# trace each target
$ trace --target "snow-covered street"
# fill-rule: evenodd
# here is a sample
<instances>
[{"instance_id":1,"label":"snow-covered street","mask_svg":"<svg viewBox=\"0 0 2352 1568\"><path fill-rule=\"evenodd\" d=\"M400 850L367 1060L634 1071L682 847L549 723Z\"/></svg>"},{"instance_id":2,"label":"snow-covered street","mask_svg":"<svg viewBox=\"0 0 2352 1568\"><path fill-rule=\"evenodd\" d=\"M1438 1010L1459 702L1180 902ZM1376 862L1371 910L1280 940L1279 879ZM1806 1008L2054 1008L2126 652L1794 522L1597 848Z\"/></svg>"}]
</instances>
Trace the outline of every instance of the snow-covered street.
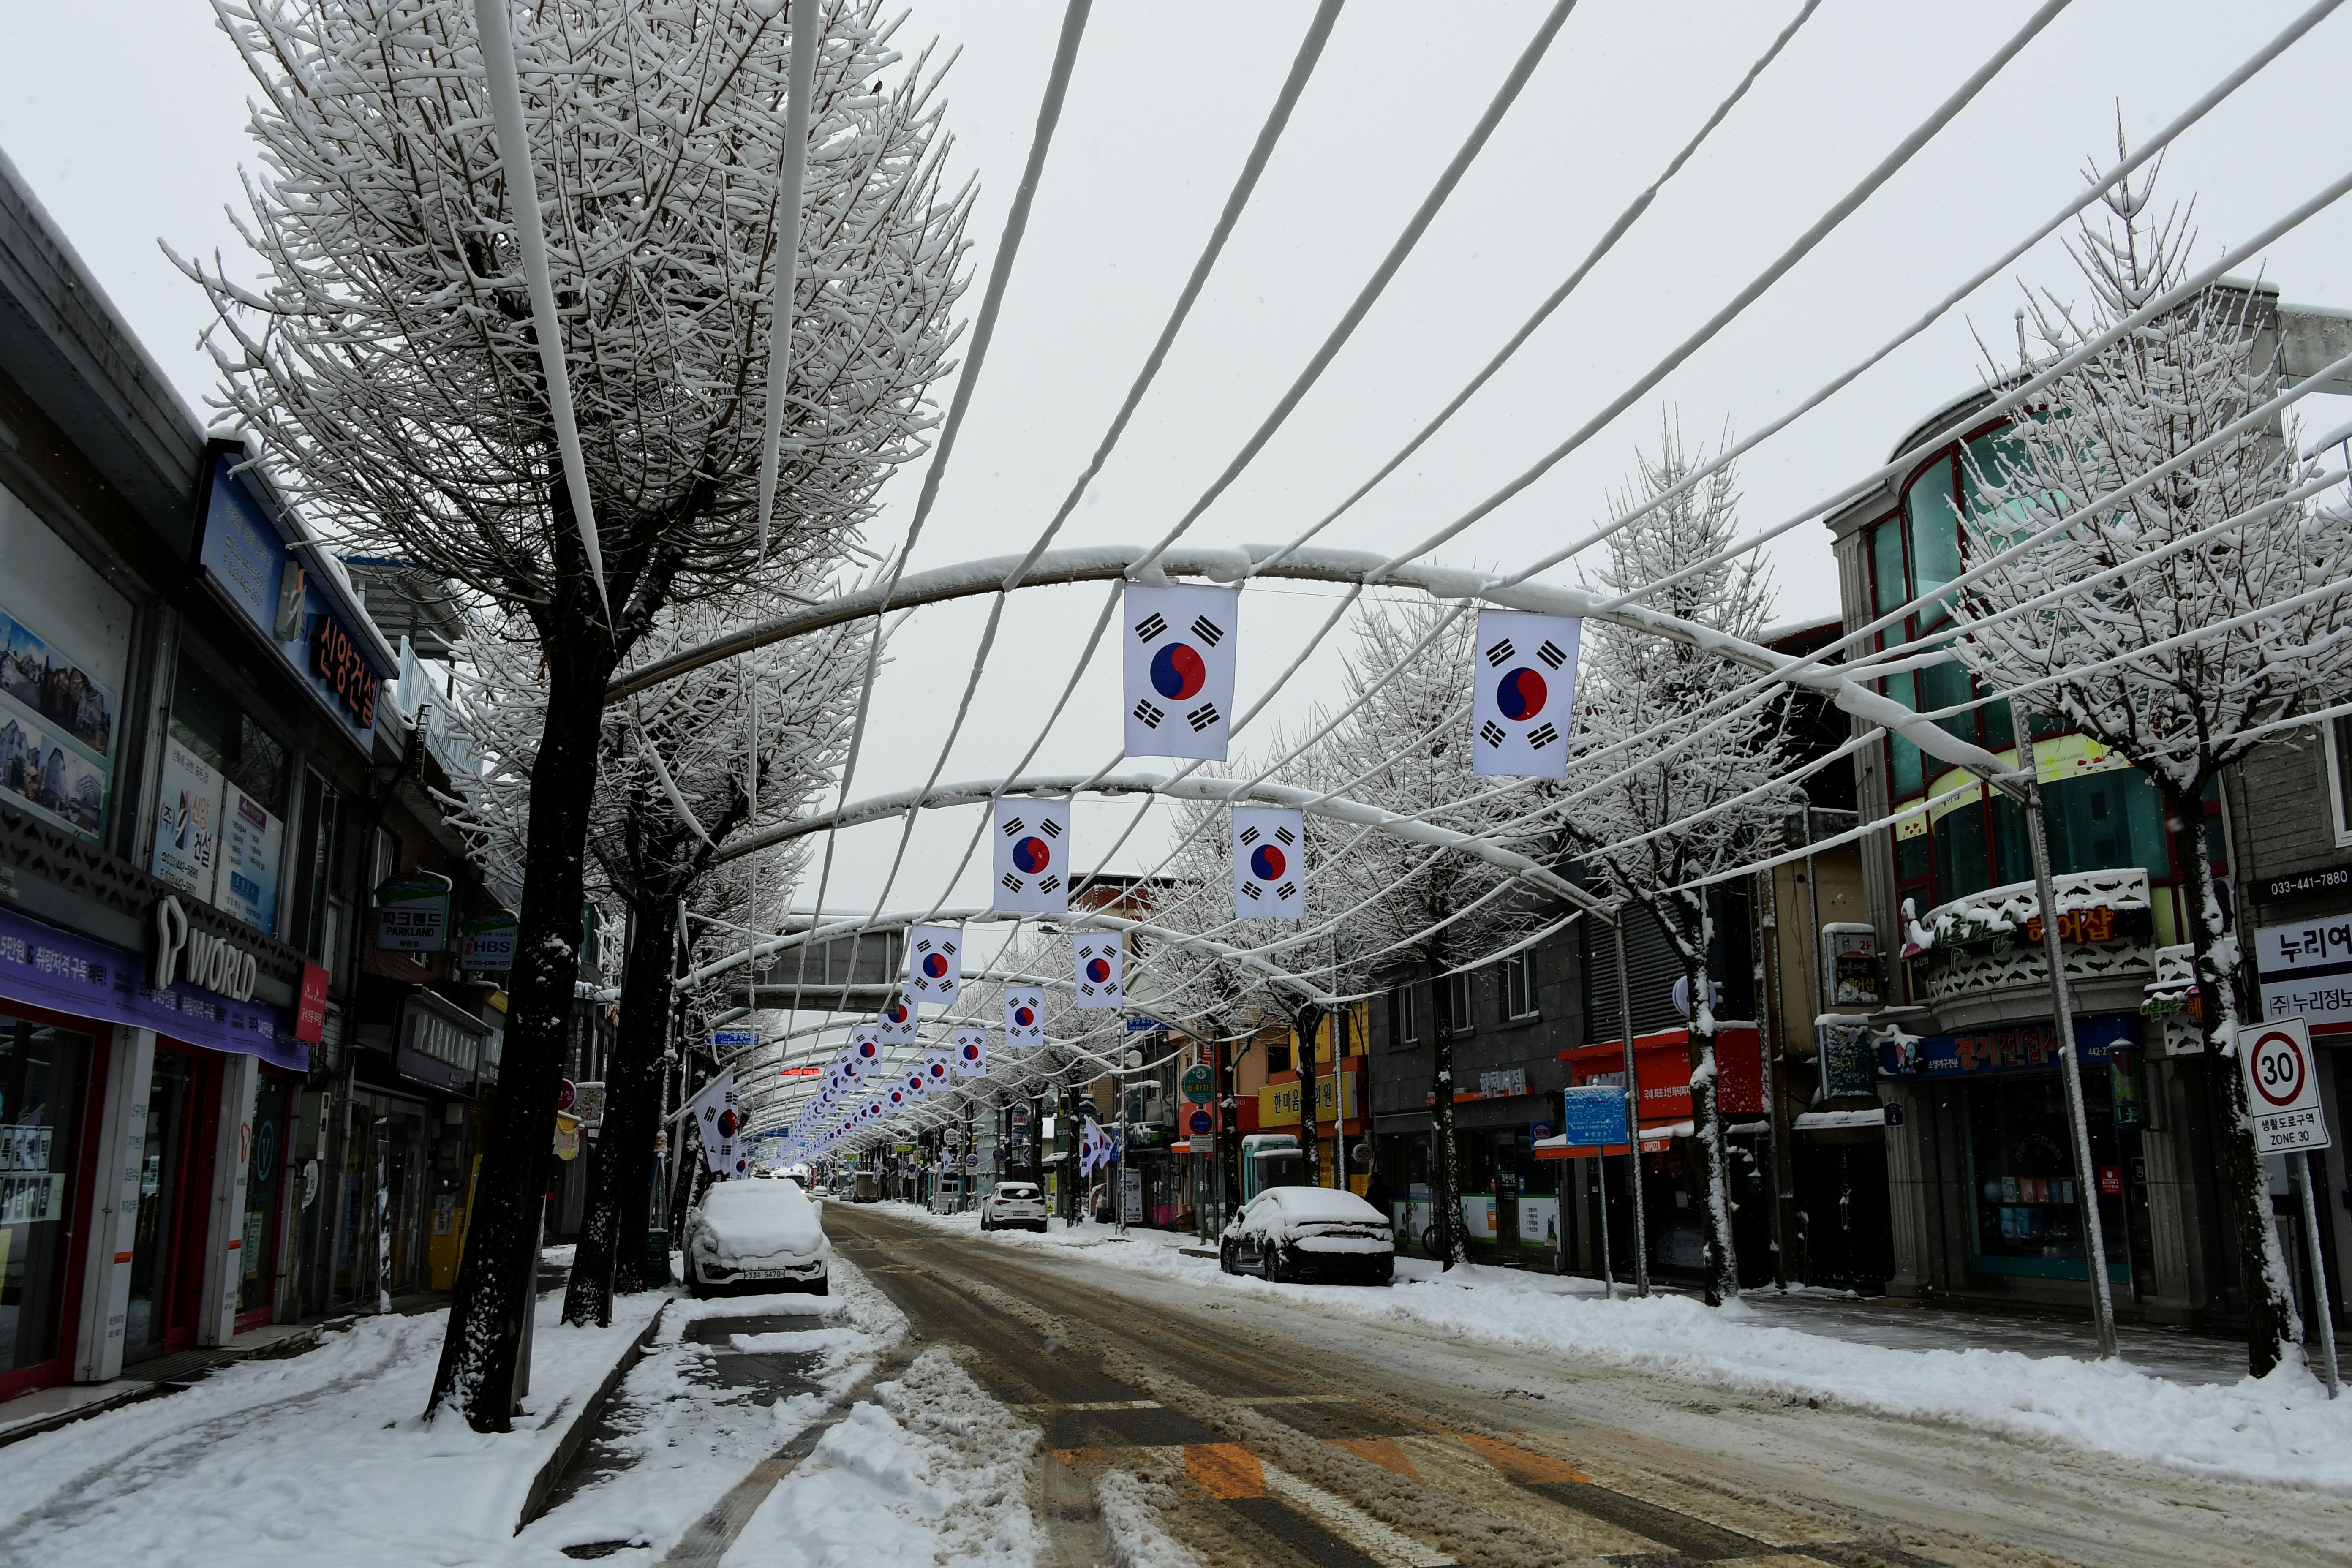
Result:
<instances>
[{"instance_id":1,"label":"snow-covered street","mask_svg":"<svg viewBox=\"0 0 2352 1568\"><path fill-rule=\"evenodd\" d=\"M2258 1384L2157 1375L2030 1349L1902 1349L1854 1303L1752 1304L1722 1318L1684 1297L1605 1301L1585 1282L1483 1268L1449 1279L1411 1263L1391 1289L1290 1285L1227 1276L1183 1234L1094 1226L1003 1235L899 1204L830 1205L832 1293L692 1300L667 1291L624 1298L611 1331L564 1330L544 1297L527 1418L497 1437L416 1419L444 1320L436 1314L365 1319L304 1356L229 1367L188 1391L12 1445L0 1469L0 1563L556 1564L586 1559L760 1568L848 1568L858 1564L1533 1563L1590 1559L1857 1564L2352 1563L2352 1420L2300 1370ZM528 1523L530 1487L586 1398L650 1324L650 1341Z\"/></svg>"}]
</instances>

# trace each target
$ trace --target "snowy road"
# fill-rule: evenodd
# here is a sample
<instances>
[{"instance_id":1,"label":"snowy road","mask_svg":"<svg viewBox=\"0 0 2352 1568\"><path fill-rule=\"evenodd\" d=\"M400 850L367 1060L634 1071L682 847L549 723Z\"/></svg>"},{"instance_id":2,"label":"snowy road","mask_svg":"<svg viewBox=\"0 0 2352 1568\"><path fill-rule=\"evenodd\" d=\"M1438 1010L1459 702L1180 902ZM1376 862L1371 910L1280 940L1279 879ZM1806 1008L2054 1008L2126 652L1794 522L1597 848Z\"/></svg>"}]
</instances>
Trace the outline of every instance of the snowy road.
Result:
<instances>
[{"instance_id":1,"label":"snowy road","mask_svg":"<svg viewBox=\"0 0 2352 1568\"><path fill-rule=\"evenodd\" d=\"M2352 1563L2352 1501L2338 1493L2244 1485L1940 1422L1886 1418L1585 1359L1507 1350L1410 1322L1366 1320L1314 1287L1226 1289L1220 1281L1108 1268L1078 1253L959 1233L884 1207L829 1205L824 1217L837 1247L905 1313L922 1347L949 1346L983 1388L1044 1429L1034 1486L1044 1563L1097 1563L1109 1549L1132 1563L1517 1565L1585 1561L1873 1563Z\"/></svg>"}]
</instances>

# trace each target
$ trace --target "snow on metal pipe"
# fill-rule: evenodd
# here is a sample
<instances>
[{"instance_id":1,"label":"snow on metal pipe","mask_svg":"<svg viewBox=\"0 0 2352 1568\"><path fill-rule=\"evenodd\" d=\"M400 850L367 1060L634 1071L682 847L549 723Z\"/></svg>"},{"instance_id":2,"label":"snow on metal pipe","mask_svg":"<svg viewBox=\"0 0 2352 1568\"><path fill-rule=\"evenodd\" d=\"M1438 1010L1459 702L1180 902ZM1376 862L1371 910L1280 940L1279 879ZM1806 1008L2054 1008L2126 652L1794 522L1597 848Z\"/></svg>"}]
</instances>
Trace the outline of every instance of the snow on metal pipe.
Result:
<instances>
[{"instance_id":1,"label":"snow on metal pipe","mask_svg":"<svg viewBox=\"0 0 2352 1568\"><path fill-rule=\"evenodd\" d=\"M540 355L564 474L589 572L609 622L611 616L598 535L572 398L562 338L549 267L542 223L505 0L473 0L500 155L515 217L516 235L530 296Z\"/></svg>"},{"instance_id":2,"label":"snow on metal pipe","mask_svg":"<svg viewBox=\"0 0 2352 1568\"><path fill-rule=\"evenodd\" d=\"M792 0L789 22L791 52L775 251L775 284L770 348L766 369L766 404L760 478L757 559L764 563L777 486L782 419L789 384L810 109L815 60L822 47L817 0ZM773 0L753 2L763 15L773 16Z\"/></svg>"}]
</instances>

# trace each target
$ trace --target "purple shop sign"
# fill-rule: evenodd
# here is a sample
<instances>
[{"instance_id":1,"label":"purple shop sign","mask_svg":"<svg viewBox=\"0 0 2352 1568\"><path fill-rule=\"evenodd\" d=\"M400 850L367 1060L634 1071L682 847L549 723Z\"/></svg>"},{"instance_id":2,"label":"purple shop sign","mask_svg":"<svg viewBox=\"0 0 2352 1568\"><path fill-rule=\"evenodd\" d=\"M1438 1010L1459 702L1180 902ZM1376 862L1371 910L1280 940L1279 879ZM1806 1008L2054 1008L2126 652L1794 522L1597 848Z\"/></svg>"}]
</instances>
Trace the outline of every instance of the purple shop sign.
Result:
<instances>
[{"instance_id":1,"label":"purple shop sign","mask_svg":"<svg viewBox=\"0 0 2352 1568\"><path fill-rule=\"evenodd\" d=\"M275 1066L295 1071L308 1070L310 1047L286 1029L278 1010L261 1003L236 1001L179 981L162 992L146 984L141 956L0 910L0 997L125 1026L148 1028L180 1042L228 1053L255 1055Z\"/></svg>"}]
</instances>

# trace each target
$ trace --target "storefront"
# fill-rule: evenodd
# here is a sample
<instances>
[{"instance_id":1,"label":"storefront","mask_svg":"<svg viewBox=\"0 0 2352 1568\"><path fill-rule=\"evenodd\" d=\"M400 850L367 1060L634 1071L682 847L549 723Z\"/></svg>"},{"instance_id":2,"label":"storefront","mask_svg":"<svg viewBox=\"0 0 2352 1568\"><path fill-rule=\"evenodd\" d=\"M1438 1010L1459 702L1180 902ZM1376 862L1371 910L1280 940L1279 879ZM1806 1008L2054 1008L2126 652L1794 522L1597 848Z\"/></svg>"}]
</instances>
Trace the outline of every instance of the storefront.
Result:
<instances>
[{"instance_id":1,"label":"storefront","mask_svg":"<svg viewBox=\"0 0 2352 1568\"><path fill-rule=\"evenodd\" d=\"M1905 1087L1903 1125L1888 1129L1889 1139L1913 1136L1943 1234L1941 1287L1950 1289L2072 1300L2088 1280L2083 1183L2094 1183L2110 1280L2137 1295L2154 1287L2147 1164L2140 1141L2147 1127L2141 1078L2139 1016L2109 1014L2079 1018L2074 1031L2091 1150L2091 1172L2078 1170L2060 1068L2060 1047L2053 1026L2042 1020L1896 1042L1882 1048L1881 1071Z\"/></svg>"},{"instance_id":2,"label":"storefront","mask_svg":"<svg viewBox=\"0 0 2352 1568\"><path fill-rule=\"evenodd\" d=\"M268 1316L283 1194L281 1172L252 1180L257 1118L283 1102L282 1085L307 1067L308 1047L292 1037L279 1011L254 999L263 955L221 929L217 916L199 910L192 943L188 910L168 893L155 899L156 952L147 957L0 910L0 1331L5 1333L0 1394L64 1380L104 1381L126 1365L196 1345L226 1343L250 1309ZM119 1192L101 1192L102 1173L118 1173ZM231 1225L215 1226L214 1215L238 1215ZM264 1099L265 1068L278 1075Z\"/></svg>"},{"instance_id":3,"label":"storefront","mask_svg":"<svg viewBox=\"0 0 2352 1568\"><path fill-rule=\"evenodd\" d=\"M1641 1137L1639 1161L1648 1268L1654 1273L1696 1279L1706 1273L1706 1165L1696 1130L1687 1033L1679 1028L1638 1036L1633 1040ZM1763 1195L1765 1169L1763 1074L1760 1035L1755 1025L1739 1021L1718 1026L1716 1051L1735 1214L1734 1243L1744 1281L1755 1273L1769 1278L1769 1205L1745 1201ZM1570 1173L1563 1182L1566 1241L1584 1271L1598 1272L1603 1202L1613 1268L1629 1271L1633 1261L1633 1203L1626 1180L1625 1145L1604 1148L1551 1146L1534 1151L1536 1160L1569 1163ZM1571 1087L1624 1087L1624 1046L1621 1040L1573 1047L1559 1054L1570 1066Z\"/></svg>"}]
</instances>

